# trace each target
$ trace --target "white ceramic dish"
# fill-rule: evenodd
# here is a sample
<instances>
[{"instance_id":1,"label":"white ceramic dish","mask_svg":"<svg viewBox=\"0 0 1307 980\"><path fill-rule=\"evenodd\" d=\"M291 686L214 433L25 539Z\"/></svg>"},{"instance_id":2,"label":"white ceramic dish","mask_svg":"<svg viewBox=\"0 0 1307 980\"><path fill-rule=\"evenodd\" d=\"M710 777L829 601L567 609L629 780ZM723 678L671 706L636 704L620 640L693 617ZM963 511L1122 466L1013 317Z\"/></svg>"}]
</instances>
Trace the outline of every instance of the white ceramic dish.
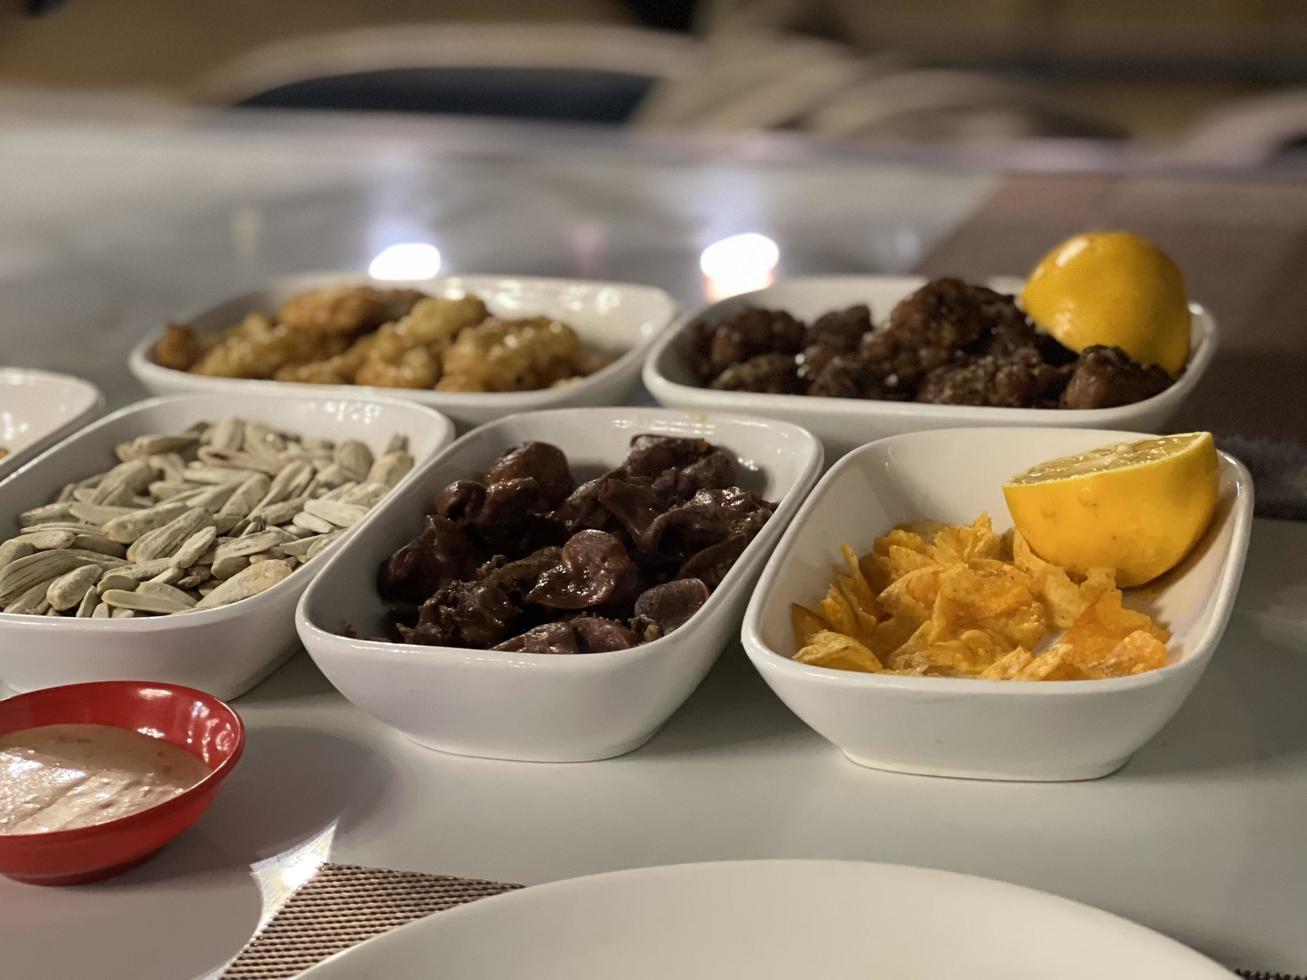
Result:
<instances>
[{"instance_id":1,"label":"white ceramic dish","mask_svg":"<svg viewBox=\"0 0 1307 980\"><path fill-rule=\"evenodd\" d=\"M359 533L332 557L302 598L296 617L302 642L325 675L355 705L427 746L458 754L529 761L584 761L620 755L644 743L693 691L732 637L763 562L821 470L821 447L810 434L794 426L732 416L706 417L655 409L564 409L513 416L483 427L459 440L361 523ZM579 482L621 463L632 436L646 432L704 438L737 454L742 485L780 505L707 602L690 621L666 637L631 650L570 656L467 650L383 642L336 635L347 624L364 636L383 634L382 606L373 585L380 562L417 534L431 499L452 480L474 478L509 448L530 440L550 442L565 451Z\"/></svg>"},{"instance_id":2,"label":"white ceramic dish","mask_svg":"<svg viewBox=\"0 0 1307 980\"><path fill-rule=\"evenodd\" d=\"M1145 608L1172 630L1169 666L1134 677L1093 681L1023 682L862 674L795 663L789 604L811 603L824 594L843 541L864 554L878 537L900 522L931 517L949 523L970 523L983 510L990 514L996 530L1011 527L1001 489L1006 478L1040 461L1114 442L1140 438L1140 434L1095 430L1039 429L974 429L918 433L882 440L847 455L823 478L789 528L765 570L745 618L742 638L750 659L776 693L804 721L861 765L903 772L1006 780L1066 780L1096 778L1119 768L1174 715L1202 675L1227 625L1242 573L1252 520L1252 487L1248 471L1232 457L1220 456L1220 506L1205 536L1182 565L1146 588L1125 593L1127 604Z\"/></svg>"},{"instance_id":3,"label":"white ceramic dish","mask_svg":"<svg viewBox=\"0 0 1307 980\"><path fill-rule=\"evenodd\" d=\"M90 419L102 407L104 399L98 388L89 382L67 375L22 368L0 368L0 448L8 451L0 460L0 479L13 472L43 449Z\"/></svg>"},{"instance_id":4,"label":"white ceramic dish","mask_svg":"<svg viewBox=\"0 0 1307 980\"><path fill-rule=\"evenodd\" d=\"M0 614L0 683L17 692L79 682L117 679L154 680L198 688L228 701L256 684L295 648L294 609L299 596L325 561L325 555L258 596L218 608L176 615L127 619L90 619ZM360 439L378 452L393 433L407 433L416 468L452 441L453 425L436 411L403 401L328 398L308 399L247 392L237 401L222 395L180 396L150 399L119 410L51 448L0 485L0 536L6 539L18 531L17 514L48 502L61 486L114 464L113 446L140 434L179 432L198 420L214 420L235 413L278 429L313 437Z\"/></svg>"},{"instance_id":5,"label":"white ceramic dish","mask_svg":"<svg viewBox=\"0 0 1307 980\"><path fill-rule=\"evenodd\" d=\"M669 295L654 287L613 282L509 276L459 276L407 282L379 281L345 273L321 273L277 278L264 287L180 317L203 333L222 331L253 311L273 312L290 295L323 285L370 282L380 287L410 287L438 296L456 296L471 292L481 297L494 314L515 317L546 315L570 324L588 347L610 355L615 359L600 371L574 384L536 391L504 393L468 393L308 384L205 377L163 367L152 361L151 352L162 327L152 328L132 350L128 362L133 375L153 394L202 393L290 392L318 397L369 397L378 395L412 401L441 410L463 430L514 413L569 406L590 406L624 404L639 380L640 367L652 341L676 317L677 307Z\"/></svg>"},{"instance_id":6,"label":"white ceramic dish","mask_svg":"<svg viewBox=\"0 0 1307 980\"><path fill-rule=\"evenodd\" d=\"M944 871L885 864L830 861L739 861L641 868L544 884L485 899L414 922L336 955L301 975L302 980L354 980L365 977L418 980L439 976L471 980L716 980L720 978L855 980L937 980L966 977L977 980L1097 980L1132 977L1177 980L1230 980L1233 975L1203 956L1162 935L1099 909L1013 884Z\"/></svg>"},{"instance_id":7,"label":"white ceramic dish","mask_svg":"<svg viewBox=\"0 0 1307 980\"><path fill-rule=\"evenodd\" d=\"M741 306L752 305L783 309L808 322L826 312L861 303L869 304L878 325L897 302L925 283L925 278L898 276L843 276L783 280L768 288L723 300L683 319L655 343L643 370L644 383L661 405L688 410L738 412L775 418L806 427L822 440L830 463L855 447L891 435L935 429L996 426L1104 428L1157 432L1168 422L1201 379L1217 348L1217 325L1209 311L1192 303L1192 353L1184 374L1164 392L1140 402L1115 408L1091 410L1017 409L718 391L700 386L689 369L693 328L701 321L714 322ZM990 281L995 288L1018 293L1022 280L1005 277Z\"/></svg>"}]
</instances>

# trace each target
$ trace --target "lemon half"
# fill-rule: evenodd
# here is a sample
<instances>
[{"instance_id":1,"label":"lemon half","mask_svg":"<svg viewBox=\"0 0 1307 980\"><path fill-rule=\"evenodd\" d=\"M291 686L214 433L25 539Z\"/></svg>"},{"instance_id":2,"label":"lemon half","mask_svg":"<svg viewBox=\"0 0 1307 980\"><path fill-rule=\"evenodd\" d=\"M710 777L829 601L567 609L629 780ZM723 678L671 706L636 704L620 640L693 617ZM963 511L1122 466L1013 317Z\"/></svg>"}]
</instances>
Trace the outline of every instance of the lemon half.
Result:
<instances>
[{"instance_id":1,"label":"lemon half","mask_svg":"<svg viewBox=\"0 0 1307 980\"><path fill-rule=\"evenodd\" d=\"M1176 567L1196 544L1211 521L1218 499L1218 459L1210 432L1198 432L1111 445L1042 463L1010 479L1003 490L1015 527L1041 558L1083 575L1095 567L1114 568L1119 586L1141 585Z\"/></svg>"},{"instance_id":2,"label":"lemon half","mask_svg":"<svg viewBox=\"0 0 1307 980\"><path fill-rule=\"evenodd\" d=\"M1157 364L1176 377L1187 362L1190 346L1191 318L1181 272L1167 255L1146 239L1128 232L1078 234L1049 252L1032 271L1020 298L1025 311L1039 325L1075 352L1096 344L1119 347L1141 364Z\"/></svg>"}]
</instances>

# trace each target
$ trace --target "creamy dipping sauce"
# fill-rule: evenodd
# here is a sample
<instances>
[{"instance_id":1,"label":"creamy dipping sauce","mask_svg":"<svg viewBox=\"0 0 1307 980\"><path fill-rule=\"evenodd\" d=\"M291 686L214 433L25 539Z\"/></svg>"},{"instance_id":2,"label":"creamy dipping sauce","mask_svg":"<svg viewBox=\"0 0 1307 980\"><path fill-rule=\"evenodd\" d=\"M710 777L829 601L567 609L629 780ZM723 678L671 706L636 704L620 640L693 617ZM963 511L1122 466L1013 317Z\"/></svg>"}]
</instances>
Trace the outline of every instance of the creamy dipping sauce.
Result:
<instances>
[{"instance_id":1,"label":"creamy dipping sauce","mask_svg":"<svg viewBox=\"0 0 1307 980\"><path fill-rule=\"evenodd\" d=\"M205 763L189 752L166 741L126 729L96 724L60 724L37 727L0 736L0 834L30 834L86 827L118 819L174 798L210 773Z\"/></svg>"}]
</instances>

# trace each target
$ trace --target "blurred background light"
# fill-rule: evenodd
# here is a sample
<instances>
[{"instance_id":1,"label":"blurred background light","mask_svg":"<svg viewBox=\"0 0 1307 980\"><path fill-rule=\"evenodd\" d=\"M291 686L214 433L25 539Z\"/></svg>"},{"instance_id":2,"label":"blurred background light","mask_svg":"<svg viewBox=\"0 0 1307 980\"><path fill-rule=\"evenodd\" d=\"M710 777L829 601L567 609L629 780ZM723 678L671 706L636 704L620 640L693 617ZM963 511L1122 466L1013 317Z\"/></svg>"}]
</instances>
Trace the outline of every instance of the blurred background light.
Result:
<instances>
[{"instance_id":1,"label":"blurred background light","mask_svg":"<svg viewBox=\"0 0 1307 980\"><path fill-rule=\"evenodd\" d=\"M700 267L705 279L705 291L709 299L716 300L768 286L773 282L780 257L780 249L775 241L761 233L749 232L726 237L707 246L700 255Z\"/></svg>"},{"instance_id":2,"label":"blurred background light","mask_svg":"<svg viewBox=\"0 0 1307 980\"><path fill-rule=\"evenodd\" d=\"M369 274L372 278L383 280L413 280L434 278L441 269L442 259L439 251L433 244L422 242L404 242L387 245L371 261L368 268Z\"/></svg>"}]
</instances>

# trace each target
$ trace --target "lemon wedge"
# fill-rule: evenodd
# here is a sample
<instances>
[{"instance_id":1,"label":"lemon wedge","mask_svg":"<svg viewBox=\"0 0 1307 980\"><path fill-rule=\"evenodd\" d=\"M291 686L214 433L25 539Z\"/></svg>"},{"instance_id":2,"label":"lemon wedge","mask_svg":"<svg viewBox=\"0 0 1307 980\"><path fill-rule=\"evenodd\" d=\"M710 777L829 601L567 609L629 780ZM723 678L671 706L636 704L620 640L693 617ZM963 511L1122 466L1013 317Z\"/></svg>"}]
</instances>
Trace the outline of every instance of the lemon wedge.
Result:
<instances>
[{"instance_id":1,"label":"lemon wedge","mask_svg":"<svg viewBox=\"0 0 1307 980\"><path fill-rule=\"evenodd\" d=\"M1034 267L1020 298L1027 315L1067 347L1078 352L1091 345L1117 346L1142 364L1158 364L1174 377L1181 372L1189 357L1191 320L1182 276L1177 266L1163 251L1137 234L1121 232L1079 234L1054 248Z\"/></svg>"},{"instance_id":2,"label":"lemon wedge","mask_svg":"<svg viewBox=\"0 0 1307 980\"><path fill-rule=\"evenodd\" d=\"M1013 477L1002 489L1015 526L1039 557L1082 575L1092 568L1115 568L1118 586L1145 584L1177 566L1196 544L1210 523L1218 501L1218 460L1210 432L1196 432L1104 446L1087 452L1047 461Z\"/></svg>"}]
</instances>

